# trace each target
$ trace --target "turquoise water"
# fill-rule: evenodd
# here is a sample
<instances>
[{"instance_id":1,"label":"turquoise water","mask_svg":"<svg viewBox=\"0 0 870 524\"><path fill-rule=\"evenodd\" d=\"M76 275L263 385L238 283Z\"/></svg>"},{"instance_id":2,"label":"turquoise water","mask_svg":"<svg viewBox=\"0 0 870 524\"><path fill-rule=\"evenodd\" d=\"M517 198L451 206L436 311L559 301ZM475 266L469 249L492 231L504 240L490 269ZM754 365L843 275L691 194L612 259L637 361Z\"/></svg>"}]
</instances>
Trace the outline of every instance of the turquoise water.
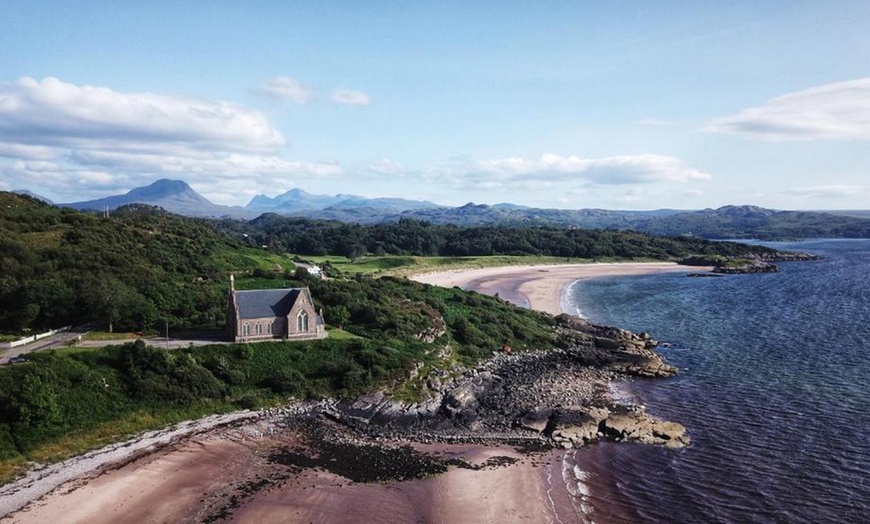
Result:
<instances>
[{"instance_id":1,"label":"turquoise water","mask_svg":"<svg viewBox=\"0 0 870 524\"><path fill-rule=\"evenodd\" d=\"M656 381L636 381L626 386L626 394L658 416L686 424L694 444L680 451L633 445L601 445L577 452L578 462L588 464L593 505L600 509L591 516L596 522L870 522L870 240L839 240L767 245L825 255L825 261L782 263L780 273L693 279L674 274L599 279L575 283L568 299L592 321L650 333L668 346L659 351L682 371L676 378Z\"/></svg>"}]
</instances>

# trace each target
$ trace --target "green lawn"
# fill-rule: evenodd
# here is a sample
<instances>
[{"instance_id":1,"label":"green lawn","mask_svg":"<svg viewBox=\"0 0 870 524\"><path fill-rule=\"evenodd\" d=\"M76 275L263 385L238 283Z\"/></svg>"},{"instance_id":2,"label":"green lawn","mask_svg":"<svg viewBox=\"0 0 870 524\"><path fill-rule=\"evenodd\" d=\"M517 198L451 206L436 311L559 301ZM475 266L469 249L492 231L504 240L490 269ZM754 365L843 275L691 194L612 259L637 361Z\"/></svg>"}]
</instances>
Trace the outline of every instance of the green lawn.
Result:
<instances>
[{"instance_id":1,"label":"green lawn","mask_svg":"<svg viewBox=\"0 0 870 524\"><path fill-rule=\"evenodd\" d=\"M300 256L302 259L320 264L327 262L344 274L364 274L402 276L431 271L518 265L557 264L593 262L587 259L540 256L490 256L468 257L439 257L399 256L390 255L386 256L365 256L353 261L345 257L339 256Z\"/></svg>"}]
</instances>

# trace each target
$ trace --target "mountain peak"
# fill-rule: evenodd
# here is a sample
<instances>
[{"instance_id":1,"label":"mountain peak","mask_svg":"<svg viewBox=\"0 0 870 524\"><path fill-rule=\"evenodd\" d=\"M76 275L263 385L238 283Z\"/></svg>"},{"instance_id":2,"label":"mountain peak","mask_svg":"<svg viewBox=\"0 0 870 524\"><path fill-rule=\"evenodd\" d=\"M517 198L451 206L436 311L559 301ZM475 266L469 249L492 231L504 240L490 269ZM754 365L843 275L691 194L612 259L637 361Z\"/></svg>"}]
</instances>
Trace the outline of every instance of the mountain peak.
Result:
<instances>
[{"instance_id":1,"label":"mountain peak","mask_svg":"<svg viewBox=\"0 0 870 524\"><path fill-rule=\"evenodd\" d=\"M180 180L160 179L147 186L135 188L129 191L126 195L132 198L149 199L157 199L187 193L197 194L186 182Z\"/></svg>"}]
</instances>

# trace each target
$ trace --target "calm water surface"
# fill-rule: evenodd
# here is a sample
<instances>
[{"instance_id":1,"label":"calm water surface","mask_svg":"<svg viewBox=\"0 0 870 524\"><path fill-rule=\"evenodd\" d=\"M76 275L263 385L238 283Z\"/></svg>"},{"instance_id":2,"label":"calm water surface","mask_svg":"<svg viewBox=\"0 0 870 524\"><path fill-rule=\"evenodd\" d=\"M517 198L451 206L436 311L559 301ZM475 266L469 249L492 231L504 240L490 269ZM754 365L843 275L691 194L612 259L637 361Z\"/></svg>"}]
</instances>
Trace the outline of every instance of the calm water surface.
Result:
<instances>
[{"instance_id":1,"label":"calm water surface","mask_svg":"<svg viewBox=\"0 0 870 524\"><path fill-rule=\"evenodd\" d=\"M870 522L870 240L767 244L779 248L825 255L824 261L781 263L781 273L693 279L673 274L599 279L576 283L569 292L568 301L592 321L650 333L658 340L672 345L659 351L682 371L675 379L632 382L625 391L636 402L646 404L654 415L686 424L694 443L680 452L635 445L601 445L577 452L576 460L584 465L594 507L600 508L590 516L597 521L670 522ZM610 507L610 518L601 512Z\"/></svg>"}]
</instances>

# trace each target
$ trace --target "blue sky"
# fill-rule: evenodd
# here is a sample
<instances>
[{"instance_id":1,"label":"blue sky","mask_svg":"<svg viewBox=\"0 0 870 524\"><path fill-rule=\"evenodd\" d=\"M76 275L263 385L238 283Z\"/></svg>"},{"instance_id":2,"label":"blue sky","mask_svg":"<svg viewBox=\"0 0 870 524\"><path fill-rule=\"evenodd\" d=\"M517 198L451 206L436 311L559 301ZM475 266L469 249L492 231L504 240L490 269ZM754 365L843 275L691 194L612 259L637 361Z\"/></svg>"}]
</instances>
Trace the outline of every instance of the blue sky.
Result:
<instances>
[{"instance_id":1,"label":"blue sky","mask_svg":"<svg viewBox=\"0 0 870 524\"><path fill-rule=\"evenodd\" d=\"M510 202L541 207L634 209L715 207L727 204L753 204L786 209L870 209L870 1L643 2L149 2L145 7L123 2L6 2L0 23L0 189L30 189L58 201L83 200L118 193L167 177L182 179L216 203L245 205L255 194L276 195L297 186L311 192L426 199L445 204Z\"/></svg>"}]
</instances>

